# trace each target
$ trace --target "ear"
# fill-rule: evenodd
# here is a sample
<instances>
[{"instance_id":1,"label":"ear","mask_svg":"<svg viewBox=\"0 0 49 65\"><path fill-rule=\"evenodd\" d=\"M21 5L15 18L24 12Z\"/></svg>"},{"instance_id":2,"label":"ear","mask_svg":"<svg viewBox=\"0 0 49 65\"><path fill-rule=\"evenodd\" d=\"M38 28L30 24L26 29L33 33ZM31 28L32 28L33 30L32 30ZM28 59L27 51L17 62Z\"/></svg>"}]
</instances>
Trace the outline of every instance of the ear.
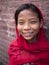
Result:
<instances>
[{"instance_id":1,"label":"ear","mask_svg":"<svg viewBox=\"0 0 49 65\"><path fill-rule=\"evenodd\" d=\"M40 28L44 27L43 26L43 20L41 20L40 24Z\"/></svg>"}]
</instances>

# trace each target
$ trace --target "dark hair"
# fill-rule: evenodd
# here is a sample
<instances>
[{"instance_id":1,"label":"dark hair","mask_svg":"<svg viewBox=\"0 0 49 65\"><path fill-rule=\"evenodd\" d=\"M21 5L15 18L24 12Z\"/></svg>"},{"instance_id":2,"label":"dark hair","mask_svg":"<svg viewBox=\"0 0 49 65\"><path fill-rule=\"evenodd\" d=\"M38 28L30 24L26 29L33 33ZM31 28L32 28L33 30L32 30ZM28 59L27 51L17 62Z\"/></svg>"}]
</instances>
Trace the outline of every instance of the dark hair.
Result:
<instances>
[{"instance_id":1,"label":"dark hair","mask_svg":"<svg viewBox=\"0 0 49 65\"><path fill-rule=\"evenodd\" d=\"M18 16L20 12L26 9L33 11L36 13L39 19L40 22L42 18L43 20L43 17L41 11L38 9L40 8L38 8L34 5L30 3L26 3L28 4L23 4L16 10L15 14L15 18L16 26L18 21Z\"/></svg>"}]
</instances>

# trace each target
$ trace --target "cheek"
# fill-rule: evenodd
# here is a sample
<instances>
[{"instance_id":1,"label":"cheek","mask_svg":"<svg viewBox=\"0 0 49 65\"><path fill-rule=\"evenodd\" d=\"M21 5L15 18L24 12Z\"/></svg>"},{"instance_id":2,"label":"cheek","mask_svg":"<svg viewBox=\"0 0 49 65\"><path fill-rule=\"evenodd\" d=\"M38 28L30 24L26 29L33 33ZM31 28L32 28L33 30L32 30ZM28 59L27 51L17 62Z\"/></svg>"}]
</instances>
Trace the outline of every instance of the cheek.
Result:
<instances>
[{"instance_id":1,"label":"cheek","mask_svg":"<svg viewBox=\"0 0 49 65\"><path fill-rule=\"evenodd\" d=\"M19 31L20 35L23 29L23 27L19 25L17 25L18 33Z\"/></svg>"},{"instance_id":2,"label":"cheek","mask_svg":"<svg viewBox=\"0 0 49 65\"><path fill-rule=\"evenodd\" d=\"M34 24L36 25L31 25L32 29L37 32L38 30L39 32L40 26L39 24Z\"/></svg>"}]
</instances>

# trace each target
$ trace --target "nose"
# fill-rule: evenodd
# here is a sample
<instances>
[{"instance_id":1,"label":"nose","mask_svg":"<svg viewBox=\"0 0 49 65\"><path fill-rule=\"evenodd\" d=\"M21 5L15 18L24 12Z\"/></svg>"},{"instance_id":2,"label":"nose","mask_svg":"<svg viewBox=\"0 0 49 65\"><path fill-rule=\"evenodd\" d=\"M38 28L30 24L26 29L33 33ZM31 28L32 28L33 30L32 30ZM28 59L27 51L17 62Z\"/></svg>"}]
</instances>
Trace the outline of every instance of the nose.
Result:
<instances>
[{"instance_id":1,"label":"nose","mask_svg":"<svg viewBox=\"0 0 49 65\"><path fill-rule=\"evenodd\" d=\"M26 23L24 26L24 30L30 30L30 26L29 23Z\"/></svg>"}]
</instances>

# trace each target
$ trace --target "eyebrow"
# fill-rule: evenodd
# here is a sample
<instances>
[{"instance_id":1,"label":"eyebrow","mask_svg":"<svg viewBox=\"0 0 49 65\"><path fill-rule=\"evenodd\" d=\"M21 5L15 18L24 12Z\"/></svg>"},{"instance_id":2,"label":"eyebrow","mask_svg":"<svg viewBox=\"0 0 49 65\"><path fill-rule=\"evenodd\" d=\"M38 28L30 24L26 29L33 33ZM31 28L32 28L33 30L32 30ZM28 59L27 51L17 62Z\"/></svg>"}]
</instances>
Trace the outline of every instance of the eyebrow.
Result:
<instances>
[{"instance_id":1,"label":"eyebrow","mask_svg":"<svg viewBox=\"0 0 49 65\"><path fill-rule=\"evenodd\" d=\"M38 18L33 17L30 17L29 20L33 20L32 19L34 20ZM23 18L20 18L19 21L24 21Z\"/></svg>"},{"instance_id":2,"label":"eyebrow","mask_svg":"<svg viewBox=\"0 0 49 65\"><path fill-rule=\"evenodd\" d=\"M29 20L34 20L38 18L32 17L34 18L30 18Z\"/></svg>"},{"instance_id":3,"label":"eyebrow","mask_svg":"<svg viewBox=\"0 0 49 65\"><path fill-rule=\"evenodd\" d=\"M18 21L24 21L21 17Z\"/></svg>"}]
</instances>

